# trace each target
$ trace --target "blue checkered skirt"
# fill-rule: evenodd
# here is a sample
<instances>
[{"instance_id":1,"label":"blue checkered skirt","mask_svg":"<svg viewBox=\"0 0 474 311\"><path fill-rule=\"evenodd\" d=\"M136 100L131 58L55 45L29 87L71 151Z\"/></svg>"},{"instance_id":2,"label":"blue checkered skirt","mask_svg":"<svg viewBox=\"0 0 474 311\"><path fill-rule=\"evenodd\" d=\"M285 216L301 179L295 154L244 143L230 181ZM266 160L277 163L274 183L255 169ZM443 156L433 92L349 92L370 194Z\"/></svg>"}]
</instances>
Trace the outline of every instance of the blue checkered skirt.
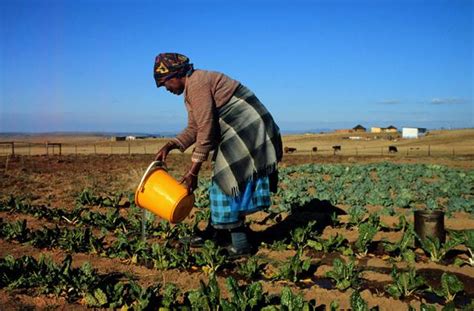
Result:
<instances>
[{"instance_id":1,"label":"blue checkered skirt","mask_svg":"<svg viewBox=\"0 0 474 311\"><path fill-rule=\"evenodd\" d=\"M225 194L215 182L211 182L211 185L209 189L210 200L211 220L212 226L219 229L230 229L242 226L245 215L258 211L271 205L271 201L269 185L269 178L265 176L250 181L246 184L243 191L236 197Z\"/></svg>"}]
</instances>

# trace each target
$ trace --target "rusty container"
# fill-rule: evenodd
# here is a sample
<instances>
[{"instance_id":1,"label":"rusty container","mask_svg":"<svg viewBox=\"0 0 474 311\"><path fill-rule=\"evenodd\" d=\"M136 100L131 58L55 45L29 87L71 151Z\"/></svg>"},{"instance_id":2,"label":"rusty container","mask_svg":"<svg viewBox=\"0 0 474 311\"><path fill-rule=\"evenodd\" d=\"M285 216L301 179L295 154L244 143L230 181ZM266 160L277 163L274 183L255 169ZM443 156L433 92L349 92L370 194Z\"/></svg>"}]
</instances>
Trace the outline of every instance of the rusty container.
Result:
<instances>
[{"instance_id":1,"label":"rusty container","mask_svg":"<svg viewBox=\"0 0 474 311\"><path fill-rule=\"evenodd\" d=\"M444 223L444 212L436 210L415 210L414 215L415 231L420 239L424 240L428 237L432 238L436 238L442 243L444 243L446 239L446 235ZM416 245L420 246L419 240L416 240Z\"/></svg>"}]
</instances>

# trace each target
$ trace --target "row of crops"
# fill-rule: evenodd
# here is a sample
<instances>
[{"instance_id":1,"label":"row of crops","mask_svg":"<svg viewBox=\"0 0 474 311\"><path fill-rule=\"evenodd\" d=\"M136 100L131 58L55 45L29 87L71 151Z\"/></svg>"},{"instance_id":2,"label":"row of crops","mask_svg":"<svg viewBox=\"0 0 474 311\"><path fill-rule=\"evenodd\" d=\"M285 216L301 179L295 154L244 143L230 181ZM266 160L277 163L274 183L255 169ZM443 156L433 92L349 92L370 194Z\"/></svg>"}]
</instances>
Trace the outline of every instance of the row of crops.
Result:
<instances>
[{"instance_id":1,"label":"row of crops","mask_svg":"<svg viewBox=\"0 0 474 311\"><path fill-rule=\"evenodd\" d=\"M358 260L370 255L387 256L392 265L391 282L381 288L386 296L406 300L431 297L445 309L472 308L472 298L464 290L467 279L448 272L442 273L440 284L434 284L416 269L417 262L432 261L443 267L452 266L472 267L474 263L474 230L450 231L445 244L435 239L420 240L405 217L401 215L397 224L389 226L381 221L379 213L368 214L366 205L381 205L389 210L395 207L425 207L472 213L472 197L473 173L438 166L380 164L348 167L340 165L307 165L285 168L280 171L281 188L274 199L275 205L270 211L291 211L315 198L328 200L333 204L345 204L353 206L348 210L348 221L342 222L335 216L331 225L342 230L358 230L358 239L351 243L340 233L323 239L314 222L293 229L287 237L260 246L272 251L293 250L295 255L283 260L276 260L262 256L255 256L245 261L236 262L228 260L224 249L209 241L200 249L173 242L195 232L200 222L208 219L208 197L203 188L208 181L201 181L203 187L197 193L197 212L191 221L173 226L166 222L153 221L143 217L142 211L135 207L132 194L100 195L87 189L77 196L76 206L71 208L55 208L30 204L27 200L12 197L0 203L0 213L30 215L48 224L39 229L31 227L26 220L10 221L0 220L0 238L15 243L28 244L40 249L62 249L65 254L88 253L104 258L119 258L128 264L141 265L157 270L176 269L185 273L205 273L209 278L201 283L200 288L183 292L174 284L157 282L154 286L142 287L131 277L99 274L88 262L79 268L72 268L72 257L67 254L63 263L59 265L47 258L18 257L4 256L0 261L0 288L30 290L37 294L52 294L65 297L71 302L79 302L88 306L142 310L153 307L210 310L310 310L320 307L316 301L306 301L301 293L293 288L319 287L322 280L314 278L314 272L319 268L321 258L336 252L342 256L333 260L331 269L324 276L332 289L350 293L350 305L355 310L368 310L368 304L361 298L360 291L370 287L370 282L364 278L364 268L357 264ZM263 290L262 283L284 281L292 287L282 286L281 295L270 295ZM377 232L399 232L401 237L397 242L373 241ZM222 295L217 280L218 275L229 275L225 285L228 295ZM381 198L382 188L388 191L382 203L373 201ZM435 310L435 305L421 304L422 310ZM326 307L337 310L339 305L336 299ZM400 190L404 192L405 203L399 205ZM398 264L407 262L409 268L400 268ZM141 238L145 228L149 239ZM414 245L417 239L421 247Z\"/></svg>"}]
</instances>

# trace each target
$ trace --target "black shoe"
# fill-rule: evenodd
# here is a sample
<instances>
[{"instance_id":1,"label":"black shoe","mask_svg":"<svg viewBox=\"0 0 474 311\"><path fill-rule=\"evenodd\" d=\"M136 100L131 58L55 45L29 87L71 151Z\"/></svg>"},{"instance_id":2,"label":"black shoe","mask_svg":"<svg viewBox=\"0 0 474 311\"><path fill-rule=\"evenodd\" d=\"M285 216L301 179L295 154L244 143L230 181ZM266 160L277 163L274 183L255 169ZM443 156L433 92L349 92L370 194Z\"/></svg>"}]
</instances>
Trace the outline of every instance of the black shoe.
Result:
<instances>
[{"instance_id":1,"label":"black shoe","mask_svg":"<svg viewBox=\"0 0 474 311\"><path fill-rule=\"evenodd\" d=\"M228 258L232 260L235 259L246 257L248 257L252 255L252 248L250 247L245 248L241 249L238 249L231 245L225 248L227 253Z\"/></svg>"},{"instance_id":2,"label":"black shoe","mask_svg":"<svg viewBox=\"0 0 474 311\"><path fill-rule=\"evenodd\" d=\"M201 247L204 245L205 239L202 237L197 235L193 235L193 236L184 237L179 239L179 242L182 244L186 244L190 246L191 247Z\"/></svg>"},{"instance_id":3,"label":"black shoe","mask_svg":"<svg viewBox=\"0 0 474 311\"><path fill-rule=\"evenodd\" d=\"M202 247L206 240L210 240L214 242L217 246L225 247L230 244L230 240L229 233L225 230L218 230L211 228L212 229L207 229L203 231L198 231L193 235L188 237L184 237L178 240L183 244L188 244L192 247Z\"/></svg>"}]
</instances>

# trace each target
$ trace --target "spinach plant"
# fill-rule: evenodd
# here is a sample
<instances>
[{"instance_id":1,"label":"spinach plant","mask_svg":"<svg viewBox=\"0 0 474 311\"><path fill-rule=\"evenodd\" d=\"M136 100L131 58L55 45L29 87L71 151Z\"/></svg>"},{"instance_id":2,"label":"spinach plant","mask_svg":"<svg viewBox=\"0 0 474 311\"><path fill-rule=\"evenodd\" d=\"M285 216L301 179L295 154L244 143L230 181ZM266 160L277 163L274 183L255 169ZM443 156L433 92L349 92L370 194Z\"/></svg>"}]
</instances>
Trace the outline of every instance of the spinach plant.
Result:
<instances>
[{"instance_id":1,"label":"spinach plant","mask_svg":"<svg viewBox=\"0 0 474 311\"><path fill-rule=\"evenodd\" d=\"M353 260L352 260L347 263L343 262L340 258L335 258L333 261L333 270L326 272L326 276L332 279L336 282L336 288L342 291L346 290L347 288L356 286L359 282L360 273L357 268Z\"/></svg>"},{"instance_id":2,"label":"spinach plant","mask_svg":"<svg viewBox=\"0 0 474 311\"><path fill-rule=\"evenodd\" d=\"M354 311L369 311L368 303L362 298L358 290L354 290L350 297L350 301L351 309Z\"/></svg>"},{"instance_id":3,"label":"spinach plant","mask_svg":"<svg viewBox=\"0 0 474 311\"><path fill-rule=\"evenodd\" d=\"M349 219L347 225L347 227L359 226L363 223L365 216L367 213L367 209L362 206L356 205L351 207L348 211Z\"/></svg>"},{"instance_id":4,"label":"spinach plant","mask_svg":"<svg viewBox=\"0 0 474 311\"><path fill-rule=\"evenodd\" d=\"M291 234L291 242L294 247L298 249L307 247L308 239L314 235L314 226L316 225L316 221L310 221L306 227L299 227L292 231Z\"/></svg>"},{"instance_id":5,"label":"spinach plant","mask_svg":"<svg viewBox=\"0 0 474 311\"><path fill-rule=\"evenodd\" d=\"M392 284L386 286L386 291L392 296L396 298L402 298L411 296L415 291L421 291L425 286L426 288L426 283L423 277L417 274L415 269L411 268L407 271L399 271L394 265L392 269L391 275L393 282Z\"/></svg>"},{"instance_id":6,"label":"spinach plant","mask_svg":"<svg viewBox=\"0 0 474 311\"><path fill-rule=\"evenodd\" d=\"M360 255L364 256L367 255L368 249L369 246L378 230L378 229L377 225L375 225L369 222L365 223L364 223L359 226L359 234L358 238L354 244Z\"/></svg>"},{"instance_id":7,"label":"spinach plant","mask_svg":"<svg viewBox=\"0 0 474 311\"><path fill-rule=\"evenodd\" d=\"M230 277L226 279L226 285L231 296L230 300L221 300L222 310L260 310L264 302L264 299L262 287L260 283L256 282L242 288L238 286L237 282L234 278Z\"/></svg>"},{"instance_id":8,"label":"spinach plant","mask_svg":"<svg viewBox=\"0 0 474 311\"><path fill-rule=\"evenodd\" d=\"M336 235L331 235L328 239L318 238L315 240L308 240L307 245L312 248L318 251L323 251L326 253L335 251L339 251L343 253L343 255L352 255L353 253L350 247L346 238L338 233L334 234Z\"/></svg>"},{"instance_id":9,"label":"spinach plant","mask_svg":"<svg viewBox=\"0 0 474 311\"><path fill-rule=\"evenodd\" d=\"M455 299L456 295L464 290L464 284L453 274L448 273L444 272L441 277L441 287L433 290L435 294L445 299L446 303L450 303Z\"/></svg>"},{"instance_id":10,"label":"spinach plant","mask_svg":"<svg viewBox=\"0 0 474 311\"><path fill-rule=\"evenodd\" d=\"M281 279L285 279L294 282L298 281L301 275L308 271L311 266L311 259L302 260L302 251L303 250L299 249L296 254L296 255L291 257L285 262L283 264L276 275L276 278Z\"/></svg>"},{"instance_id":11,"label":"spinach plant","mask_svg":"<svg viewBox=\"0 0 474 311\"><path fill-rule=\"evenodd\" d=\"M441 261L445 257L447 253L455 247L463 243L463 238L459 234L453 233L449 237L449 238L445 243L441 243L437 237L432 237L428 236L424 239L417 236L418 241L419 241L422 248L426 252L430 255L430 260L437 263Z\"/></svg>"},{"instance_id":12,"label":"spinach plant","mask_svg":"<svg viewBox=\"0 0 474 311\"><path fill-rule=\"evenodd\" d=\"M415 234L412 227L408 228L410 229L405 230L401 238L398 242L394 243L384 242L385 251L396 254L395 260L399 261L403 260L411 264L415 263L415 254L412 248L413 244L414 244Z\"/></svg>"},{"instance_id":13,"label":"spinach plant","mask_svg":"<svg viewBox=\"0 0 474 311\"><path fill-rule=\"evenodd\" d=\"M281 310L289 310L287 311L296 310L315 310L316 302L313 300L309 302L306 302L302 294L294 294L289 287L285 286L281 292L281 299L280 303L281 307Z\"/></svg>"},{"instance_id":14,"label":"spinach plant","mask_svg":"<svg viewBox=\"0 0 474 311\"><path fill-rule=\"evenodd\" d=\"M241 276L243 276L248 279L253 279L259 276L261 272L264 265L260 260L258 257L250 257L249 259L239 264L237 271Z\"/></svg>"},{"instance_id":15,"label":"spinach plant","mask_svg":"<svg viewBox=\"0 0 474 311\"><path fill-rule=\"evenodd\" d=\"M206 240L203 246L198 253L197 251L194 255L197 265L205 267L203 270L213 276L217 270L227 261L223 253L223 249L215 245L215 243L210 240Z\"/></svg>"}]
</instances>

